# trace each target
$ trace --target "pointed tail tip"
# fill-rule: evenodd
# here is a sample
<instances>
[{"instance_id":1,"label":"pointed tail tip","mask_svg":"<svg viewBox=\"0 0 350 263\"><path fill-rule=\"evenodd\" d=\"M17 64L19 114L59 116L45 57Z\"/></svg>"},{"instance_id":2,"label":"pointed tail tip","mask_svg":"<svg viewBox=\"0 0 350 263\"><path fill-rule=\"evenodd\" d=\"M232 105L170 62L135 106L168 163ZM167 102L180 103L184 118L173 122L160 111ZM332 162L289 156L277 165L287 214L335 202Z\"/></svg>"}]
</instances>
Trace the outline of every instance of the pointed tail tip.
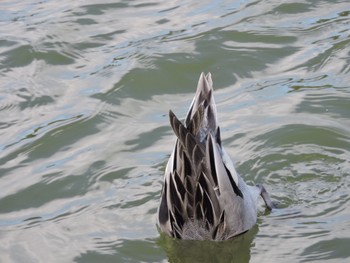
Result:
<instances>
[{"instance_id":1,"label":"pointed tail tip","mask_svg":"<svg viewBox=\"0 0 350 263\"><path fill-rule=\"evenodd\" d=\"M199 79L201 80L203 78L207 80L208 82L209 78L211 81L211 75L212 77L211 72L209 72L206 74L203 72L201 72Z\"/></svg>"},{"instance_id":2,"label":"pointed tail tip","mask_svg":"<svg viewBox=\"0 0 350 263\"><path fill-rule=\"evenodd\" d=\"M213 86L213 82L212 79L211 74L209 71L206 76L207 81L212 89Z\"/></svg>"},{"instance_id":3,"label":"pointed tail tip","mask_svg":"<svg viewBox=\"0 0 350 263\"><path fill-rule=\"evenodd\" d=\"M206 79L206 76L204 72L201 72L198 83L203 82L204 79Z\"/></svg>"},{"instance_id":4,"label":"pointed tail tip","mask_svg":"<svg viewBox=\"0 0 350 263\"><path fill-rule=\"evenodd\" d=\"M198 82L197 91L197 92L204 89L207 92L209 92L209 90L213 89L213 83L211 75L211 74L209 71L206 75L203 71L200 75Z\"/></svg>"}]
</instances>

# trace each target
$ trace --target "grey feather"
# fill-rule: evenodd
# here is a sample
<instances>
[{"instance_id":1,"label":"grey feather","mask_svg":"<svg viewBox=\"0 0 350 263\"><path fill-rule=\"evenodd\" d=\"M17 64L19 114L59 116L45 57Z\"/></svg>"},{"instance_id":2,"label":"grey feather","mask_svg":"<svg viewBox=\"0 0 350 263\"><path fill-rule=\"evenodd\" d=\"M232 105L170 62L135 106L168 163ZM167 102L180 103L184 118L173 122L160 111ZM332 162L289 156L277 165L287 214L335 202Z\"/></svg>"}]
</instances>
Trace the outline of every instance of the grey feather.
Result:
<instances>
[{"instance_id":1,"label":"grey feather","mask_svg":"<svg viewBox=\"0 0 350 263\"><path fill-rule=\"evenodd\" d=\"M216 107L213 95L212 80L209 72L206 76L202 73L199 79L195 95L185 119L185 124L182 124L173 112L169 111L170 124L177 138L174 149L170 157L165 171L164 182L160 205L158 211L158 223L161 231L172 237L184 239L207 240L223 240L231 238L248 230L256 223L257 213L256 204L260 193L269 209L274 208L264 186L248 186L237 173L230 158L222 146L220 131L218 124Z\"/></svg>"}]
</instances>

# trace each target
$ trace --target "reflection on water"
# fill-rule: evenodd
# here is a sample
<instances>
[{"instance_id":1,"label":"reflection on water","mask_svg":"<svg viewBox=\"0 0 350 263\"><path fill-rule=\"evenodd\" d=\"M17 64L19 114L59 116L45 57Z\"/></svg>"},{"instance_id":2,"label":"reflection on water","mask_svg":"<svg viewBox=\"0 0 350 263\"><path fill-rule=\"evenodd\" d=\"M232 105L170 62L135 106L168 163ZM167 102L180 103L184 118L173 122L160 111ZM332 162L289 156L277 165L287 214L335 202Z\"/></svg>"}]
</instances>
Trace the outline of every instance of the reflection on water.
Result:
<instances>
[{"instance_id":1,"label":"reflection on water","mask_svg":"<svg viewBox=\"0 0 350 263\"><path fill-rule=\"evenodd\" d=\"M350 8L346 1L283 2L275 1L147 1L142 0L105 2L89 1L8 1L0 1L0 262L178 262L195 261L242 262L257 262L344 261L350 257L348 249L350 220L349 198L350 132L349 53ZM212 71L224 145L236 163L237 169L247 182L264 184L281 208L269 214L259 210L258 226L228 243L184 242L159 236L155 224L164 168L175 140L167 119L168 110L173 109L180 117L185 115L192 98L198 77L201 71Z\"/></svg>"},{"instance_id":2,"label":"reflection on water","mask_svg":"<svg viewBox=\"0 0 350 263\"><path fill-rule=\"evenodd\" d=\"M175 263L176 262L250 262L250 253L251 247L254 247L254 238L258 231L258 227L256 226L247 232L233 239L226 242L195 241L178 240L170 238L162 234L158 244L166 251L169 262Z\"/></svg>"}]
</instances>

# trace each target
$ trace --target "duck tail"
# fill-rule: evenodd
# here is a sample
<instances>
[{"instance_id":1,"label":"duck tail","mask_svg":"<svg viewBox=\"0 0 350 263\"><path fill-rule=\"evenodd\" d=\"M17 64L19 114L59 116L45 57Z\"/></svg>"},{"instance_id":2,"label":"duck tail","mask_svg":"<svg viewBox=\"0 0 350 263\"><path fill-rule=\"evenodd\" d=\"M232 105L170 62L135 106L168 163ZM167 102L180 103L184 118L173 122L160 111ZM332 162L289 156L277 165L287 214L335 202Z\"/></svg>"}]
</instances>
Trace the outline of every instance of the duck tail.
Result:
<instances>
[{"instance_id":1,"label":"duck tail","mask_svg":"<svg viewBox=\"0 0 350 263\"><path fill-rule=\"evenodd\" d=\"M198 83L196 93L190 107L185 119L185 125L197 139L201 144L206 140L206 136L210 133L215 137L217 137L218 129L217 111L213 95L213 83L210 72L207 75L201 73ZM195 129L192 128L195 127Z\"/></svg>"}]
</instances>

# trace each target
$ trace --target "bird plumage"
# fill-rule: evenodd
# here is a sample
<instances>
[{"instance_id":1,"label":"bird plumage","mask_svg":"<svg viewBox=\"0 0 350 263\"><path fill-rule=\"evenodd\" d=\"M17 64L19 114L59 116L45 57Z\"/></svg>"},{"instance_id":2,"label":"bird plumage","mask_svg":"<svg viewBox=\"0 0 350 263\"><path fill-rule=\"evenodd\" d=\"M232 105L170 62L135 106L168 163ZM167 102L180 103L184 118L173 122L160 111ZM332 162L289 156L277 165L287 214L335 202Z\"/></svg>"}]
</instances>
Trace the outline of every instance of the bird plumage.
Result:
<instances>
[{"instance_id":1,"label":"bird plumage","mask_svg":"<svg viewBox=\"0 0 350 263\"><path fill-rule=\"evenodd\" d=\"M236 172L232 162L222 145L220 131L218 124L216 107L213 95L212 80L209 72L206 76L202 73L200 77L195 95L183 124L170 109L169 113L170 123L177 138L174 149L166 166L164 182L158 214L158 223L161 231L172 237L183 239L206 240L225 240L240 234L248 230L256 223L257 213L256 203L260 194L270 210L273 206L265 189L261 186L248 186Z\"/></svg>"}]
</instances>

